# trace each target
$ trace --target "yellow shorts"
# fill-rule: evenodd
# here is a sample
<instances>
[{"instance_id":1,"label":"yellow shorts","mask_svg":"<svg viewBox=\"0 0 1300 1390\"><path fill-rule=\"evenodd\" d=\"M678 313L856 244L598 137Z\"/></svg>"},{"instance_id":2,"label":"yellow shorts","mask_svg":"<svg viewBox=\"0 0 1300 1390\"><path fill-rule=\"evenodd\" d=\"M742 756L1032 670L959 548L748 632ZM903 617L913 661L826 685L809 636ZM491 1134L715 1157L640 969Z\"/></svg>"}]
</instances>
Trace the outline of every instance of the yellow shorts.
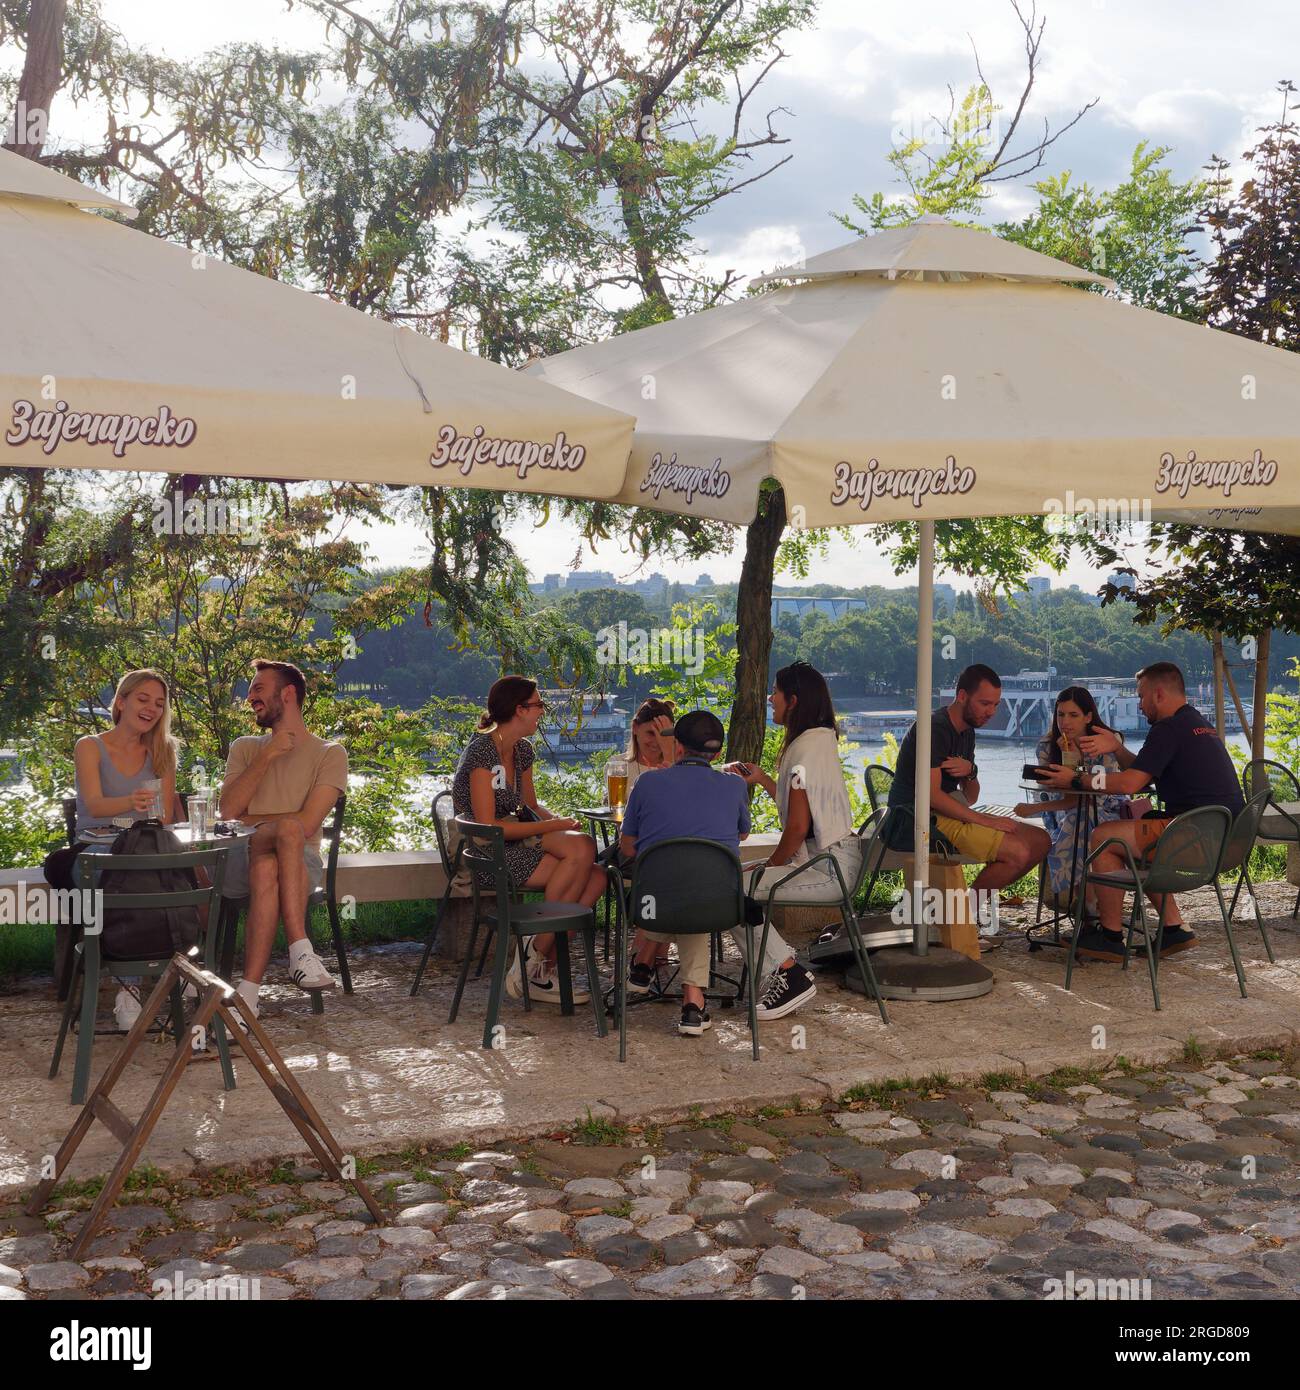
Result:
<instances>
[{"instance_id":1,"label":"yellow shorts","mask_svg":"<svg viewBox=\"0 0 1300 1390\"><path fill-rule=\"evenodd\" d=\"M994 861L1006 832L937 815L935 819L937 828L963 857L990 863Z\"/></svg>"},{"instance_id":2,"label":"yellow shorts","mask_svg":"<svg viewBox=\"0 0 1300 1390\"><path fill-rule=\"evenodd\" d=\"M1132 823L1134 827L1135 844L1138 851L1137 858L1141 860L1150 857L1158 840L1170 823L1169 819L1153 818L1140 819Z\"/></svg>"}]
</instances>

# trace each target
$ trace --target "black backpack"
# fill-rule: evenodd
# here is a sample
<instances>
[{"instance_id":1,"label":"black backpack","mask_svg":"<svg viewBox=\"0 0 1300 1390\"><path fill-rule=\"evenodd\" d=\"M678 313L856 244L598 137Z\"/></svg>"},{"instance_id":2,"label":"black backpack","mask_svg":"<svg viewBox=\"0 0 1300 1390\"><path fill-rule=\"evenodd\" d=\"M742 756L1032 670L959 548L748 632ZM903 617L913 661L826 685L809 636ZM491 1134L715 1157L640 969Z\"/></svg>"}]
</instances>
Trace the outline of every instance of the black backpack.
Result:
<instances>
[{"instance_id":1,"label":"black backpack","mask_svg":"<svg viewBox=\"0 0 1300 1390\"><path fill-rule=\"evenodd\" d=\"M198 944L200 925L198 906L178 907L105 908L103 915L101 942L104 956L111 959L145 959L187 952ZM98 875L96 885L105 895L183 892L199 887L193 869L113 869ZM141 821L122 831L113 843L111 852L114 856L183 854L186 850L172 831L158 822Z\"/></svg>"}]
</instances>

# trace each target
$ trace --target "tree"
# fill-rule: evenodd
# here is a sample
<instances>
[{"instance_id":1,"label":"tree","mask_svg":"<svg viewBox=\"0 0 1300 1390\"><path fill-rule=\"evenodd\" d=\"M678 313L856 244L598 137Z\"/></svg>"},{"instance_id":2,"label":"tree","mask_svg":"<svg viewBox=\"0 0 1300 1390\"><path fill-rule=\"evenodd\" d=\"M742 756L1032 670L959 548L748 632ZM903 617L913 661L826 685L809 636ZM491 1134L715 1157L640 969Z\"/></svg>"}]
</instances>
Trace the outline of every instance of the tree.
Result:
<instances>
[{"instance_id":1,"label":"tree","mask_svg":"<svg viewBox=\"0 0 1300 1390\"><path fill-rule=\"evenodd\" d=\"M246 41L182 62L154 52L106 22L97 0L0 0L0 41L25 50L18 84L0 84L0 99L54 104L88 132L83 139L20 144L23 153L81 179L110 187L141 210L134 226L351 305L447 337L447 314L433 311L436 215L456 208L474 175L490 167L504 125L488 101L519 40L518 24L489 7L394 0L382 24L324 0L289 0L321 18L320 43L298 52ZM5 567L3 635L30 698L49 674L30 663L40 607L61 601L64 623L76 622L76 597L127 574L133 548L153 541L131 512L146 499L199 495L207 486L188 476L139 480L134 490L104 483L89 510L78 499L82 483L39 469L0 471L4 502L16 524L0 538ZM498 641L503 661L534 648L522 618L528 603L525 575L502 530L514 502L458 490L342 486L330 490L342 514L358 500L423 521L430 539L427 599L439 605L458 638ZM564 664L564 645L554 626L541 626L557 646L552 664ZM67 508L89 514L89 524L64 525Z\"/></svg>"},{"instance_id":2,"label":"tree","mask_svg":"<svg viewBox=\"0 0 1300 1390\"><path fill-rule=\"evenodd\" d=\"M1090 283L1086 290L1124 299L1139 306L1194 321L1204 319L1198 279L1203 264L1188 245L1188 239L1200 226L1198 212L1215 185L1209 180L1174 181L1170 170L1161 166L1171 149L1162 146L1149 150L1144 140L1133 151L1129 177L1112 190L1097 193L1085 183L1072 187L1070 171L1034 184L1040 202L1032 214L1021 222L998 224L998 234L1038 252L1109 276L1118 283L1115 291Z\"/></svg>"},{"instance_id":3,"label":"tree","mask_svg":"<svg viewBox=\"0 0 1300 1390\"><path fill-rule=\"evenodd\" d=\"M906 225L927 213L969 213L977 211L993 182L1022 176L1040 165L1046 149L1088 111L1090 102L1055 136L1046 125L1042 136L1020 153L1011 152L1034 82L1045 21L1025 17L1014 0L1013 7L1024 31L1028 76L1001 138L993 139L994 122L1002 109L994 100L975 53L978 82L938 125L944 152L933 158L919 138L890 154L890 162L910 188L908 196L890 203L880 194L854 198L854 206L868 221L863 228L848 214L838 217L843 225L862 234L888 226ZM787 517L784 490L769 481L760 492L758 517L747 529L736 614L740 641L736 678L736 707L729 729L728 757L753 761L761 748L766 719L764 683L771 641L770 606L773 576L779 561ZM1059 564L1067 550L1049 535L1040 517L1010 525L999 522L942 523L936 532L940 564L956 573L974 575L991 588L1008 579L1021 579L1043 562ZM916 560L916 527L907 523L876 529L877 539L896 545L891 554L897 571ZM791 544L797 550L824 544L823 537L795 535Z\"/></svg>"},{"instance_id":4,"label":"tree","mask_svg":"<svg viewBox=\"0 0 1300 1390\"><path fill-rule=\"evenodd\" d=\"M1135 604L1139 623L1160 623L1165 633L1178 629L1199 633L1214 644L1221 657L1223 636L1243 641L1243 653L1255 666L1251 735L1252 757L1264 756L1270 647L1274 628L1300 629L1300 607L1294 593L1294 575L1300 571L1300 538L1182 526L1154 526L1148 543L1153 552L1168 550L1168 564L1129 591L1107 586L1107 601L1120 597ZM1214 155L1210 165L1210 203L1203 215L1217 253L1208 267L1200 314L1210 325L1295 352L1300 346L1296 323L1300 320L1300 145L1291 116L1292 83L1278 83L1283 105L1279 121L1261 129L1262 138L1244 154L1256 171L1232 198L1224 176L1226 162ZM1119 561L1116 550L1103 549L1102 560Z\"/></svg>"}]
</instances>

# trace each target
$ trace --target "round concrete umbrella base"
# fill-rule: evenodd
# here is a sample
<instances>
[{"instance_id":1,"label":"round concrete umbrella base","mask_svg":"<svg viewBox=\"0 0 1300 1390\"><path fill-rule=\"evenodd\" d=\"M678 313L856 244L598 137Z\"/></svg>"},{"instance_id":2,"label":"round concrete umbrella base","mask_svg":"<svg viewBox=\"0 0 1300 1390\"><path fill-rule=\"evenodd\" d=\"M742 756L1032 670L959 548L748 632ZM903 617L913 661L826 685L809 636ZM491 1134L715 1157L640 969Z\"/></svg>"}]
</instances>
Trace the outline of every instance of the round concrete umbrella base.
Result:
<instances>
[{"instance_id":1,"label":"round concrete umbrella base","mask_svg":"<svg viewBox=\"0 0 1300 1390\"><path fill-rule=\"evenodd\" d=\"M911 948L897 947L874 952L871 961L882 995L887 999L914 999L939 1002L978 997L992 990L995 977L986 967L953 950L931 948L925 956L916 955ZM862 993L866 992L858 969L855 965L845 973L845 982L848 987Z\"/></svg>"}]
</instances>

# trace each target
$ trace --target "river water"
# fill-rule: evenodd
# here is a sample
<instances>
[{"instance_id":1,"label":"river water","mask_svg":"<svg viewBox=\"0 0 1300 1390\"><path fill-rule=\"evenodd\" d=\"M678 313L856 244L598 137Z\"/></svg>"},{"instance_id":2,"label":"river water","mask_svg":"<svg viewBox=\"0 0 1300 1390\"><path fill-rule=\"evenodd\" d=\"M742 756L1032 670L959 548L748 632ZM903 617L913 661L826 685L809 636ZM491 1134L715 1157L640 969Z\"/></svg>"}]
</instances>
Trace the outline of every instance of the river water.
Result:
<instances>
[{"instance_id":1,"label":"river water","mask_svg":"<svg viewBox=\"0 0 1300 1390\"><path fill-rule=\"evenodd\" d=\"M1028 792L1021 788L1021 769L1025 763L1036 762L1037 739L1025 742L981 736L976 734L976 760L979 770L980 802L1011 807L1029 798ZM856 743L848 759L861 785L861 769L871 763L883 761L883 744L876 741ZM1248 743L1242 734L1230 734L1226 741L1230 747L1248 753ZM1141 746L1144 731L1125 734L1126 745L1134 751Z\"/></svg>"}]
</instances>

